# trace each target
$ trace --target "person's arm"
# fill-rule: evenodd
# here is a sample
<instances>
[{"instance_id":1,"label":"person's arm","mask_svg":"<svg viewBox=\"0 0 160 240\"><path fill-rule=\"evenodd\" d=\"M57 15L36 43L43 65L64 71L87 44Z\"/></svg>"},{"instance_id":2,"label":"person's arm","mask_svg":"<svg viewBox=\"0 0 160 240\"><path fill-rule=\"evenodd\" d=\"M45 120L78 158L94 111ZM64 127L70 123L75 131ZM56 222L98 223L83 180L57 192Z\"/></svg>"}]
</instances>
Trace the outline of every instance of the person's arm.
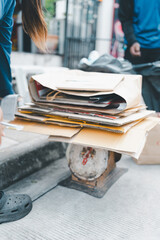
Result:
<instances>
[{"instance_id":1,"label":"person's arm","mask_svg":"<svg viewBox=\"0 0 160 240\"><path fill-rule=\"evenodd\" d=\"M15 4L15 0L0 0L0 22L2 20L5 15L6 15L9 10L11 6L11 5Z\"/></svg>"},{"instance_id":2,"label":"person's arm","mask_svg":"<svg viewBox=\"0 0 160 240\"><path fill-rule=\"evenodd\" d=\"M4 127L0 124L0 145L1 143L1 139L3 135L4 137L4 132L3 131ZM3 119L3 114L1 108L0 109L0 123Z\"/></svg>"},{"instance_id":3,"label":"person's arm","mask_svg":"<svg viewBox=\"0 0 160 240\"><path fill-rule=\"evenodd\" d=\"M2 19L5 11L4 12L5 4L4 0L1 0L0 3L0 21Z\"/></svg>"},{"instance_id":4,"label":"person's arm","mask_svg":"<svg viewBox=\"0 0 160 240\"><path fill-rule=\"evenodd\" d=\"M10 65L10 59L11 43L11 39L13 20L13 13L15 5L15 0L0 0L0 98L2 98L10 94L13 94L14 92L12 86L12 79Z\"/></svg>"},{"instance_id":5,"label":"person's arm","mask_svg":"<svg viewBox=\"0 0 160 240\"><path fill-rule=\"evenodd\" d=\"M13 0L0 0L0 22L2 20L4 16L8 11L10 7L13 2Z\"/></svg>"},{"instance_id":6,"label":"person's arm","mask_svg":"<svg viewBox=\"0 0 160 240\"><path fill-rule=\"evenodd\" d=\"M128 46L130 49L130 51L131 55L135 56L139 56L141 55L140 48L140 44L137 42L136 37L134 33L133 24L133 18L134 4L134 0L120 0L119 5L119 10L118 15L119 13L119 19L122 25L122 29L123 29L126 40L127 40Z\"/></svg>"},{"instance_id":7,"label":"person's arm","mask_svg":"<svg viewBox=\"0 0 160 240\"><path fill-rule=\"evenodd\" d=\"M128 46L131 46L135 41L136 43L136 38L134 33L133 24L133 16L134 0L120 0L119 3L119 12L118 12L120 23L121 21L123 31L125 35L125 37L128 43Z\"/></svg>"}]
</instances>

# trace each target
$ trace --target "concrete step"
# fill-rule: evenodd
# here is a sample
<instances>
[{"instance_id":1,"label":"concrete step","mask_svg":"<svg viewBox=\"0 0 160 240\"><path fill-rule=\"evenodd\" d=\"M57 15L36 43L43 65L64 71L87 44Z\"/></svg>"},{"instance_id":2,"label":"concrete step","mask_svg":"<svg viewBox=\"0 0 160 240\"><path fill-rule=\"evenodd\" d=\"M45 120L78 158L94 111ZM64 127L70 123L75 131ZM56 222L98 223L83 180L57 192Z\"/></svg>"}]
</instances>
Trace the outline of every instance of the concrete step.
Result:
<instances>
[{"instance_id":1,"label":"concrete step","mask_svg":"<svg viewBox=\"0 0 160 240\"><path fill-rule=\"evenodd\" d=\"M2 144L0 147L0 189L3 189L24 178L45 167L56 160L64 157L65 153L65 148L62 143L54 142L48 142L48 136L37 134L16 131L8 129L5 129L5 136L2 140Z\"/></svg>"},{"instance_id":2,"label":"concrete step","mask_svg":"<svg viewBox=\"0 0 160 240\"><path fill-rule=\"evenodd\" d=\"M71 173L67 163L67 161L65 157L62 158L54 161L42 169L32 174L13 184L4 190L6 193L11 194L16 194L14 193L21 194L28 194L31 198L33 202L42 196L56 187L59 183L60 182L69 177Z\"/></svg>"}]
</instances>

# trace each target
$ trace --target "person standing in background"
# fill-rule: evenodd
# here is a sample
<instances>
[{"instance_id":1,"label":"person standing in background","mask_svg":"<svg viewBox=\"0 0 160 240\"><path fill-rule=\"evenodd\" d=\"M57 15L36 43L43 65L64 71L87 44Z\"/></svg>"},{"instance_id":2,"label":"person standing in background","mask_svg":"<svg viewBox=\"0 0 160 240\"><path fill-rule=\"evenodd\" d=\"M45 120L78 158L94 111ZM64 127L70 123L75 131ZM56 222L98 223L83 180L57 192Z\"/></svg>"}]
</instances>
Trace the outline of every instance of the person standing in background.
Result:
<instances>
[{"instance_id":1,"label":"person standing in background","mask_svg":"<svg viewBox=\"0 0 160 240\"><path fill-rule=\"evenodd\" d=\"M160 60L160 0L120 0L119 5L119 20L121 21L122 27L124 33L127 46L125 53L125 59L129 60L133 64L139 64L152 62Z\"/></svg>"},{"instance_id":2,"label":"person standing in background","mask_svg":"<svg viewBox=\"0 0 160 240\"><path fill-rule=\"evenodd\" d=\"M0 3L0 99L6 96L14 93L12 86L12 81L10 63L10 58L12 47L11 37L12 33L13 25L13 15L16 4L16 0L1 0ZM47 35L47 28L44 19L41 6L41 0L23 0L18 4L19 10L22 10L22 15L23 27L25 31L32 39L35 43L37 47L44 51L45 51L45 43ZM32 207L32 202L29 196L25 194L10 195L6 194L2 191L0 191L0 223L8 222L17 220L27 215L31 211ZM1 142L1 138L4 134L3 133L3 128L0 123L0 144ZM3 118L3 113L0 107L0 122Z\"/></svg>"}]
</instances>

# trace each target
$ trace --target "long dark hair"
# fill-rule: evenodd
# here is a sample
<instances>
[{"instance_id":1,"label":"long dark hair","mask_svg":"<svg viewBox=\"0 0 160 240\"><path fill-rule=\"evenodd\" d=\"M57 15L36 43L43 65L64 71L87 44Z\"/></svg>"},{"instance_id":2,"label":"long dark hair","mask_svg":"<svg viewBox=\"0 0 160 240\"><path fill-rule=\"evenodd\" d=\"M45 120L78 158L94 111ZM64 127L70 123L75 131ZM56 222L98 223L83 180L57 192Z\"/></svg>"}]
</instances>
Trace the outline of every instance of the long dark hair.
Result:
<instances>
[{"instance_id":1,"label":"long dark hair","mask_svg":"<svg viewBox=\"0 0 160 240\"><path fill-rule=\"evenodd\" d=\"M21 9L22 7L22 19L24 31L29 35L36 45L37 47L43 51L47 50L46 49L45 45L47 34L47 28L42 11L41 0L22 0Z\"/></svg>"}]
</instances>

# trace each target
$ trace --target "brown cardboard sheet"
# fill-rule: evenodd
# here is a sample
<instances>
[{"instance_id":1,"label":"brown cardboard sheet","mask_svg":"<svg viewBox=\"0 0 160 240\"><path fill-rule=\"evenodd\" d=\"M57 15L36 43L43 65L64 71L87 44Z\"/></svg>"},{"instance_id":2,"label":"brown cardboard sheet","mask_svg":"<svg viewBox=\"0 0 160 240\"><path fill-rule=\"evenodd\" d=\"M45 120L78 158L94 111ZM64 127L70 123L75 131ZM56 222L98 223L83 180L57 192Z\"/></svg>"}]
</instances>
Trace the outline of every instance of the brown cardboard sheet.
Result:
<instances>
[{"instance_id":1,"label":"brown cardboard sheet","mask_svg":"<svg viewBox=\"0 0 160 240\"><path fill-rule=\"evenodd\" d=\"M22 120L36 122L46 124L52 124L60 126L73 127L73 128L77 127L82 128L82 127L87 128L99 129L112 132L119 133L125 133L131 128L135 125L142 120L142 119L132 122L128 124L126 124L122 126L114 126L98 124L83 122L79 122L79 123L75 121L67 120L64 119L63 121L61 120L56 119L52 118L44 118L37 116L33 116L35 117L28 115L30 114L25 114L19 113L21 114L16 114L17 119Z\"/></svg>"},{"instance_id":2,"label":"brown cardboard sheet","mask_svg":"<svg viewBox=\"0 0 160 240\"><path fill-rule=\"evenodd\" d=\"M31 132L35 133L42 134L50 136L50 135L59 137L70 138L72 137L79 132L81 128L77 127L76 128L72 127L58 126L59 125L49 124L39 123L37 122L27 121L15 119L15 120L10 123L15 124L23 126L23 131L27 132Z\"/></svg>"},{"instance_id":3,"label":"brown cardboard sheet","mask_svg":"<svg viewBox=\"0 0 160 240\"><path fill-rule=\"evenodd\" d=\"M20 113L22 112L17 113L16 116L25 118L25 117L31 120L37 119L38 123L39 121L51 123L56 121L63 122L70 124L76 124L81 126L94 125L92 124L99 126L97 125L115 126L122 126L131 123L135 121L141 120L155 113L154 111L144 110L142 111L141 111L134 113L131 115L117 119L113 119L103 118L92 116L86 115L88 116L77 114L68 114L68 116L67 117L64 113L64 118L63 116L59 116L52 114L42 114L42 116L39 112L39 115L32 114L32 112Z\"/></svg>"},{"instance_id":4,"label":"brown cardboard sheet","mask_svg":"<svg viewBox=\"0 0 160 240\"><path fill-rule=\"evenodd\" d=\"M148 135L151 130L158 124L160 120L157 118L151 117L145 119L130 129L127 133L123 134L119 134L107 132L105 132L101 130L95 129L97 130L89 129L83 129L75 136L71 142L77 144L89 145L92 146L109 149L110 150L124 154L134 157L138 159L143 149Z\"/></svg>"},{"instance_id":5,"label":"brown cardboard sheet","mask_svg":"<svg viewBox=\"0 0 160 240\"><path fill-rule=\"evenodd\" d=\"M137 160L135 158L136 163L139 164L143 165L153 164L160 164L160 124L157 124L149 133L148 137L147 138L146 143L144 147L142 152Z\"/></svg>"},{"instance_id":6,"label":"brown cardboard sheet","mask_svg":"<svg viewBox=\"0 0 160 240\"><path fill-rule=\"evenodd\" d=\"M150 117L145 119L132 128L125 134L120 134L108 132L103 130L95 129L83 128L85 129L56 126L52 124L47 124L16 120L11 123L22 125L24 126L24 131L33 132L53 136L56 142L56 136L62 140L64 138L65 141L71 142L75 144L86 145L103 148L124 154L134 157L138 159L143 149L148 136L150 131L159 123L160 119L155 117Z\"/></svg>"}]
</instances>

